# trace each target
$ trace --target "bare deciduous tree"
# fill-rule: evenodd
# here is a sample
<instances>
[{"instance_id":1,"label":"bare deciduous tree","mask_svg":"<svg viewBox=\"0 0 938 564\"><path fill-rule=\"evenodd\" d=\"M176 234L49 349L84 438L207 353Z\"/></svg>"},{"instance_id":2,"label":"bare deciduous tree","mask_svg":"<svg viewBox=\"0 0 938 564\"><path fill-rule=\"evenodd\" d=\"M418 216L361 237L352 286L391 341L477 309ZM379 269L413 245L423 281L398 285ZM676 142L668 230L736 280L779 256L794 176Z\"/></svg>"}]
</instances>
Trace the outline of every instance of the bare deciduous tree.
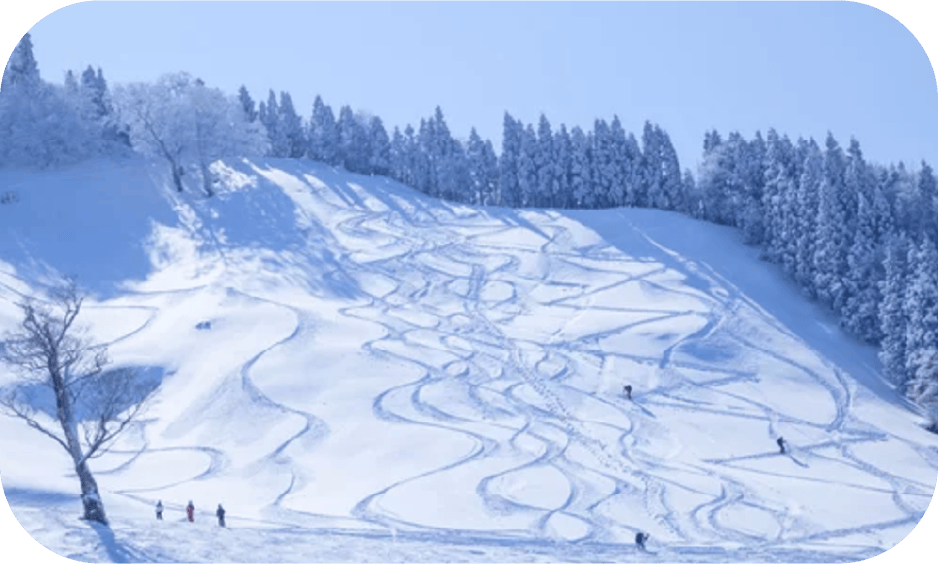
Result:
<instances>
[{"instance_id":1,"label":"bare deciduous tree","mask_svg":"<svg viewBox=\"0 0 938 564\"><path fill-rule=\"evenodd\" d=\"M89 468L87 461L106 452L111 443L141 414L150 391L139 382L135 370L127 368L105 371L108 360L106 346L92 344L75 322L81 310L83 297L73 279L67 279L65 283L53 290L50 301L44 302L29 298L18 304L24 316L18 330L5 334L1 359L20 376L0 397L0 404L6 413L23 420L30 427L58 443L70 456L80 483L85 518L107 525L107 519L96 481ZM46 413L43 409L41 394L51 392L54 399Z\"/></svg>"}]
</instances>

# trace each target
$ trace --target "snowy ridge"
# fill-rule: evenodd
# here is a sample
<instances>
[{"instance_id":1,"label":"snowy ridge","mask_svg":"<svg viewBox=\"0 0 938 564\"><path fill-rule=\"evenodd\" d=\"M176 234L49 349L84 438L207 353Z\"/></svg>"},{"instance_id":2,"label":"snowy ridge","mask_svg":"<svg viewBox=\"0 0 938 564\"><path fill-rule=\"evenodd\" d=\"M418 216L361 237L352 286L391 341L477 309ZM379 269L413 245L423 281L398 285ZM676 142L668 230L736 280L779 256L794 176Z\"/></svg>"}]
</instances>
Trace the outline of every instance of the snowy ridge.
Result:
<instances>
[{"instance_id":1,"label":"snowy ridge","mask_svg":"<svg viewBox=\"0 0 938 564\"><path fill-rule=\"evenodd\" d=\"M902 540L921 519L935 491L938 441L876 371L875 352L826 327L832 322L738 241L732 231L666 212L646 210L551 212L457 206L430 199L384 178L352 175L319 164L272 160L216 162L217 196L209 200L176 193L157 168L126 166L127 176L100 164L18 180L21 202L0 210L0 329L16 323L14 303L45 260L90 282L101 300L90 304L84 321L118 362L156 368L162 381L148 419L94 466L113 522L113 534L73 521L79 504L65 457L14 419L0 418L3 488L16 516L30 534L59 554L90 561L532 561L854 561L877 555ZM126 182L124 210L143 223L100 220L120 254L82 243L83 232L67 222L47 233L22 227L47 206L32 184L52 195L66 190L77 177L97 187ZM224 502L232 531L214 530L210 510ZM636 530L651 532L650 553L638 553L632 543ZM101 201L76 199L72 215L94 214ZM198 516L194 526L180 520L187 499L195 500ZM157 498L165 503L169 520L159 524L150 517ZM781 434L793 446L790 456L779 455L774 441ZM55 248L70 233L69 256ZM626 382L634 387L632 402L621 396ZM97 276L103 263L119 275Z\"/></svg>"}]
</instances>

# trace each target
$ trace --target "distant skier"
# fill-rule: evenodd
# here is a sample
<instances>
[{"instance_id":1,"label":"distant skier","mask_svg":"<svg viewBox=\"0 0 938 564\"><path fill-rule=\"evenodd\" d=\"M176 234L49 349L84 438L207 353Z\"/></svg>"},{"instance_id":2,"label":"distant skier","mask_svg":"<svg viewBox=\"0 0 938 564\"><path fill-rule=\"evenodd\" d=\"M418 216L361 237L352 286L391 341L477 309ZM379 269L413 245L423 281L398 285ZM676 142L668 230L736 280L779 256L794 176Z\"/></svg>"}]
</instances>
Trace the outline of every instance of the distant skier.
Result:
<instances>
[{"instance_id":1,"label":"distant skier","mask_svg":"<svg viewBox=\"0 0 938 564\"><path fill-rule=\"evenodd\" d=\"M159 500L156 506L156 516L157 520L163 520L163 506L161 500Z\"/></svg>"},{"instance_id":2,"label":"distant skier","mask_svg":"<svg viewBox=\"0 0 938 564\"><path fill-rule=\"evenodd\" d=\"M786 452L786 442L783 437L779 436L776 442L780 449L780 454L785 454Z\"/></svg>"},{"instance_id":3,"label":"distant skier","mask_svg":"<svg viewBox=\"0 0 938 564\"><path fill-rule=\"evenodd\" d=\"M187 515L189 523L190 522L194 522L194 506L192 501L190 500L186 508Z\"/></svg>"},{"instance_id":4,"label":"distant skier","mask_svg":"<svg viewBox=\"0 0 938 564\"><path fill-rule=\"evenodd\" d=\"M639 549L646 550L645 544L649 537L649 533L638 532L635 537L635 542Z\"/></svg>"},{"instance_id":5,"label":"distant skier","mask_svg":"<svg viewBox=\"0 0 938 564\"><path fill-rule=\"evenodd\" d=\"M218 519L218 523L220 527L225 528L225 509L219 503L216 513Z\"/></svg>"},{"instance_id":6,"label":"distant skier","mask_svg":"<svg viewBox=\"0 0 938 564\"><path fill-rule=\"evenodd\" d=\"M631 400L632 398L632 386L630 385L625 385L623 389L625 395L626 395L627 399Z\"/></svg>"}]
</instances>

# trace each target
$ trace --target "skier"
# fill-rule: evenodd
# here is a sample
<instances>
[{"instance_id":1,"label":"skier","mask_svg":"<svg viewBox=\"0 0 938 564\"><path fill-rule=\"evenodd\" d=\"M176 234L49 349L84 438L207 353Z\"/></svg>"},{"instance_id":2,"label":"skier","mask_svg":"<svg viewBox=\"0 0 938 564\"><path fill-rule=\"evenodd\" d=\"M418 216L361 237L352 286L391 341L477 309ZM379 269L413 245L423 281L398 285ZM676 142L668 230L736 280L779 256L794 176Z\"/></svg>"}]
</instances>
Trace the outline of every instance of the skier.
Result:
<instances>
[{"instance_id":1,"label":"skier","mask_svg":"<svg viewBox=\"0 0 938 564\"><path fill-rule=\"evenodd\" d=\"M786 453L786 449L785 445L786 443L783 437L779 436L776 442L780 449L780 454L784 454Z\"/></svg>"},{"instance_id":2,"label":"skier","mask_svg":"<svg viewBox=\"0 0 938 564\"><path fill-rule=\"evenodd\" d=\"M163 512L163 506L161 500L159 500L156 506L156 518L159 520L163 520L162 514Z\"/></svg>"},{"instance_id":3,"label":"skier","mask_svg":"<svg viewBox=\"0 0 938 564\"><path fill-rule=\"evenodd\" d=\"M648 540L649 536L647 533L642 532L638 532L635 538L635 542L639 549L646 550L645 543Z\"/></svg>"},{"instance_id":4,"label":"skier","mask_svg":"<svg viewBox=\"0 0 938 564\"><path fill-rule=\"evenodd\" d=\"M218 519L218 523L220 527L225 528L225 511L221 504L219 503L216 513Z\"/></svg>"},{"instance_id":5,"label":"skier","mask_svg":"<svg viewBox=\"0 0 938 564\"><path fill-rule=\"evenodd\" d=\"M632 398L632 386L630 385L625 385L623 389L627 399L631 400Z\"/></svg>"},{"instance_id":6,"label":"skier","mask_svg":"<svg viewBox=\"0 0 938 564\"><path fill-rule=\"evenodd\" d=\"M191 500L190 500L186 508L188 520L190 522L194 522L194 506Z\"/></svg>"}]
</instances>

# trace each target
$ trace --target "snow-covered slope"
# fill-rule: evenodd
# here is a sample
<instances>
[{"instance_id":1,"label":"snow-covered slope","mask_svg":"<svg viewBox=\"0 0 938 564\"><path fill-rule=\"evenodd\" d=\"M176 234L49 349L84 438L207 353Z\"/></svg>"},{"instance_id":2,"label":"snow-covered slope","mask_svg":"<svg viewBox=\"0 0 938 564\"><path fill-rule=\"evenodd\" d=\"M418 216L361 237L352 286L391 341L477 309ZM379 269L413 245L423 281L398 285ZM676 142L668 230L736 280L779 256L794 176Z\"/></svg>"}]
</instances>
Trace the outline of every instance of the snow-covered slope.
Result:
<instances>
[{"instance_id":1,"label":"snow-covered slope","mask_svg":"<svg viewBox=\"0 0 938 564\"><path fill-rule=\"evenodd\" d=\"M161 380L145 423L94 464L114 531L95 529L76 520L80 506L65 453L15 420L0 416L0 468L7 500L25 530L56 553L84 561L529 561L533 560L854 561L879 554L905 538L922 517L935 492L938 440L878 374L875 352L842 335L831 318L807 302L732 231L659 211L544 212L469 208L429 199L384 178L354 176L316 163L271 160L215 163L219 195L211 199L173 192L157 167L95 163L56 173L0 175L0 183L16 186L20 202L0 207L0 330L16 323L15 300L48 265L73 274L97 295L82 319L118 363L146 367ZM227 507L230 531L212 527L212 512L219 501ZM637 553L631 543L637 530L651 533L650 554ZM182 508L190 498L197 506L197 523L184 523ZM793 448L790 456L779 455L774 439L782 434ZM161 498L169 519L156 523L151 508ZM621 395L625 383L634 386L632 402ZM0 386L12 377L2 368Z\"/></svg>"}]
</instances>

